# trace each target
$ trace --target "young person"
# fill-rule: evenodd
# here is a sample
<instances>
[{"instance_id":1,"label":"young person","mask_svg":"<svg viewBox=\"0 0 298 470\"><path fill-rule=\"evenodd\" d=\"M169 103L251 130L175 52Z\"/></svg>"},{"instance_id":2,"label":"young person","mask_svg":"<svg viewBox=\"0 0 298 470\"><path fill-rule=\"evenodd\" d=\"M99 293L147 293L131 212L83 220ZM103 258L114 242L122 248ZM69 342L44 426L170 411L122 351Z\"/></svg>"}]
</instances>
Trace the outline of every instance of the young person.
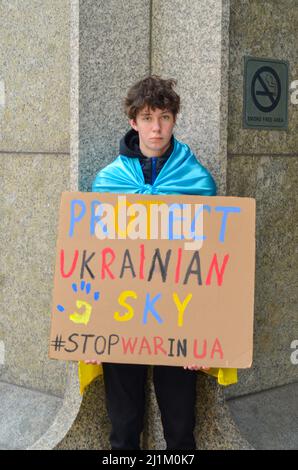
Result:
<instances>
[{"instance_id":1,"label":"young person","mask_svg":"<svg viewBox=\"0 0 298 470\"><path fill-rule=\"evenodd\" d=\"M182 194L211 196L216 194L216 185L211 175L200 163L187 145L175 139L173 132L180 107L180 98L174 89L176 81L171 79L165 79L152 75L138 82L129 89L125 102L125 110L131 128L120 142L120 154L114 161L98 173L93 183L92 192L103 192L155 194ZM110 441L112 450L139 449L145 409L145 388L148 365L102 363L107 407L112 426ZM196 372L199 368L194 364L183 367L163 366L153 366L153 380L168 450L185 449L194 450L196 446L194 437L196 388ZM85 364L100 364L95 360L91 359ZM218 376L218 371L214 370L212 375ZM81 376L84 367L81 363Z\"/></svg>"}]
</instances>

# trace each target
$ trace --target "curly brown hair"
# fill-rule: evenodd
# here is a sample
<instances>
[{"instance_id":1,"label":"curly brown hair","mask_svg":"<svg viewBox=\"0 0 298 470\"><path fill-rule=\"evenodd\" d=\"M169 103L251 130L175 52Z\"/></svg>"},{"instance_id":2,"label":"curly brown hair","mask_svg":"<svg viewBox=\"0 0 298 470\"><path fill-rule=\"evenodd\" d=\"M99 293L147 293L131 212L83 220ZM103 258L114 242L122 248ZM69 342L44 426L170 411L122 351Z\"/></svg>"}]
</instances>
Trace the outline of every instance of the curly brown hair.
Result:
<instances>
[{"instance_id":1,"label":"curly brown hair","mask_svg":"<svg viewBox=\"0 0 298 470\"><path fill-rule=\"evenodd\" d=\"M165 109L171 112L175 119L180 109L180 97L173 89L177 82L175 79L163 79L159 76L155 75L150 75L134 84L129 90L124 102L124 107L125 113L129 119L136 120L137 115L146 105L154 111L156 108L164 110Z\"/></svg>"}]
</instances>

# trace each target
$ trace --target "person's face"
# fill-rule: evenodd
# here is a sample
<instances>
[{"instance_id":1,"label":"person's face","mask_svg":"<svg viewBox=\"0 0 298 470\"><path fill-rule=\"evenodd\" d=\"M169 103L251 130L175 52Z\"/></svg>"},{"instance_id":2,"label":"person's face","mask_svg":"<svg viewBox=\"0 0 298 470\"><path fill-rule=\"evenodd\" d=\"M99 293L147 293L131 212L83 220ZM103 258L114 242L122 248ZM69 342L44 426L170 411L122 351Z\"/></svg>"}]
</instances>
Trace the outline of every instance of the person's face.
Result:
<instances>
[{"instance_id":1,"label":"person's face","mask_svg":"<svg viewBox=\"0 0 298 470\"><path fill-rule=\"evenodd\" d=\"M166 151L169 146L175 122L172 112L156 108L154 111L148 107L144 107L137 115L136 120L129 120L131 127L139 133L139 138L140 148L143 154L148 157L161 156Z\"/></svg>"}]
</instances>

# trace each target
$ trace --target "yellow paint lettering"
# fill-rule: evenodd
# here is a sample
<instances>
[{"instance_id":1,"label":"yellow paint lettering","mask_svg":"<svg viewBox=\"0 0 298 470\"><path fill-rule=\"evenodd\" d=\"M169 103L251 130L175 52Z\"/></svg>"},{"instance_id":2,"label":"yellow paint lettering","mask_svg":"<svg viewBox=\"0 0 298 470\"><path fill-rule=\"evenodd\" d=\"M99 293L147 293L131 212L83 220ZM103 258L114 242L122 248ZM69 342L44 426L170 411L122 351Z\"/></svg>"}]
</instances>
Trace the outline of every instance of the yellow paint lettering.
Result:
<instances>
[{"instance_id":1,"label":"yellow paint lettering","mask_svg":"<svg viewBox=\"0 0 298 470\"><path fill-rule=\"evenodd\" d=\"M182 304L176 292L174 292L173 295L173 299L178 311L178 326L181 327L183 326L184 317L184 313L187 306L192 297L192 296L191 292L184 300Z\"/></svg>"},{"instance_id":2,"label":"yellow paint lettering","mask_svg":"<svg viewBox=\"0 0 298 470\"><path fill-rule=\"evenodd\" d=\"M118 303L122 306L127 308L127 310L124 314L120 314L117 310L114 314L114 319L119 322L128 321L132 319L134 315L134 311L133 307L126 302L127 297L133 297L131 298L137 299L137 295L135 291L122 291L118 298Z\"/></svg>"}]
</instances>

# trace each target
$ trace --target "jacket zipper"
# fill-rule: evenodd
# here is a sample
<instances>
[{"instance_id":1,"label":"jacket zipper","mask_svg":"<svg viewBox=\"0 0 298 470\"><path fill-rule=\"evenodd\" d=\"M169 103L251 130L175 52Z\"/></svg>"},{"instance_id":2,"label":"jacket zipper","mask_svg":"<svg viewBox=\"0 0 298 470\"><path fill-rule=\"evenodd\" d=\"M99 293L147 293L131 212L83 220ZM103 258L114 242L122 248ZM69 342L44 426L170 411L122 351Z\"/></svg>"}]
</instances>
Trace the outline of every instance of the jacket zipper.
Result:
<instances>
[{"instance_id":1,"label":"jacket zipper","mask_svg":"<svg viewBox=\"0 0 298 470\"><path fill-rule=\"evenodd\" d=\"M152 162L152 166L151 169L152 167L151 180L151 185L153 185L155 181L157 175L156 174L156 168L157 158L159 157L151 157Z\"/></svg>"}]
</instances>

